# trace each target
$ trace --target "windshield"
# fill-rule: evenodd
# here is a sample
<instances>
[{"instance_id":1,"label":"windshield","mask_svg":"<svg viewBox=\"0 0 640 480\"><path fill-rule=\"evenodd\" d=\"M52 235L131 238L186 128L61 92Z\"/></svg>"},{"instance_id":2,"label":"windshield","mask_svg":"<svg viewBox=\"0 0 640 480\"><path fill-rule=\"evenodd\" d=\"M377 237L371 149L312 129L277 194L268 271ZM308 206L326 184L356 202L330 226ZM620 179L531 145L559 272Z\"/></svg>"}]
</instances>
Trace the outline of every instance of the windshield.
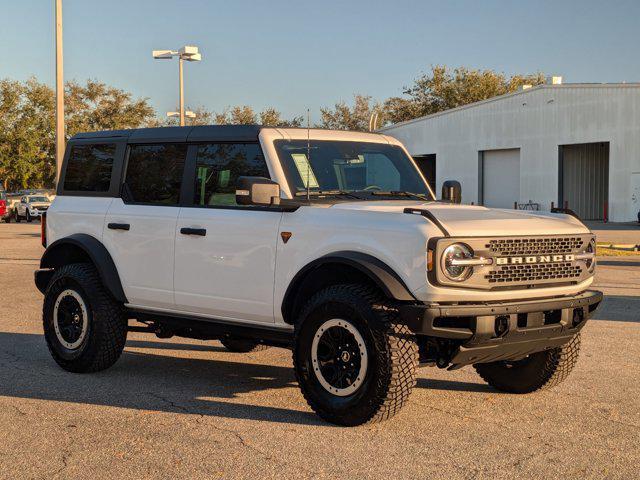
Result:
<instances>
[{"instance_id":1,"label":"windshield","mask_svg":"<svg viewBox=\"0 0 640 480\"><path fill-rule=\"evenodd\" d=\"M331 194L362 192L374 194L376 192L392 195L401 193L425 196L429 200L433 199L426 183L411 160L399 146L377 143L342 141L327 141L311 140L308 147L307 140L276 140L274 144L293 194L301 194L307 190L307 183L312 194L322 193Z\"/></svg>"},{"instance_id":2,"label":"windshield","mask_svg":"<svg viewBox=\"0 0 640 480\"><path fill-rule=\"evenodd\" d=\"M46 202L50 201L45 197L41 196L30 196L32 197L28 197L28 202Z\"/></svg>"}]
</instances>

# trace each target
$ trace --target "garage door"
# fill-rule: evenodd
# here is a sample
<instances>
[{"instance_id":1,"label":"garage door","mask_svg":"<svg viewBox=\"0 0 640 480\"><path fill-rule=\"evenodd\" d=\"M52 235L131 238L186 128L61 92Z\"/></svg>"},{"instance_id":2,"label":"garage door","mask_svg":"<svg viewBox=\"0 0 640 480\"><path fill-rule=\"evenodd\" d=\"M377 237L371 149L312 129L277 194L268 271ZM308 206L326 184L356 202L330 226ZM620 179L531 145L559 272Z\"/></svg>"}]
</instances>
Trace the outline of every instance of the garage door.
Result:
<instances>
[{"instance_id":1,"label":"garage door","mask_svg":"<svg viewBox=\"0 0 640 480\"><path fill-rule=\"evenodd\" d=\"M505 150L498 150L484 151L482 155L482 161L481 166L482 172L482 190L483 204L488 207L495 208L513 208L515 202L520 200L520 149L507 149Z\"/></svg>"},{"instance_id":2,"label":"garage door","mask_svg":"<svg viewBox=\"0 0 640 480\"><path fill-rule=\"evenodd\" d=\"M609 142L600 142L587 144L565 145L560 147L561 176L560 183L560 197L561 205L566 203L569 209L574 210L583 220L602 220L604 216L604 206L608 198Z\"/></svg>"}]
</instances>

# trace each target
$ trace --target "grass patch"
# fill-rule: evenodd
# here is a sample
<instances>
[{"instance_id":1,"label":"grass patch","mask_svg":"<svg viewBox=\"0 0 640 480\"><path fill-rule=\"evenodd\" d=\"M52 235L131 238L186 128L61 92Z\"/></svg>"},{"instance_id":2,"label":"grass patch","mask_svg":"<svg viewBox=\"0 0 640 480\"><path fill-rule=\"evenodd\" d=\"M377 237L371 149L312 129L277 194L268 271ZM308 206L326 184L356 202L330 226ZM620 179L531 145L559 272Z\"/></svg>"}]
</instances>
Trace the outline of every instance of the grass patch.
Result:
<instances>
[{"instance_id":1,"label":"grass patch","mask_svg":"<svg viewBox=\"0 0 640 480\"><path fill-rule=\"evenodd\" d=\"M602 247L598 246L596 249L596 254L599 256L611 256L616 257L633 256L635 257L640 256L640 252L632 251L620 250Z\"/></svg>"}]
</instances>

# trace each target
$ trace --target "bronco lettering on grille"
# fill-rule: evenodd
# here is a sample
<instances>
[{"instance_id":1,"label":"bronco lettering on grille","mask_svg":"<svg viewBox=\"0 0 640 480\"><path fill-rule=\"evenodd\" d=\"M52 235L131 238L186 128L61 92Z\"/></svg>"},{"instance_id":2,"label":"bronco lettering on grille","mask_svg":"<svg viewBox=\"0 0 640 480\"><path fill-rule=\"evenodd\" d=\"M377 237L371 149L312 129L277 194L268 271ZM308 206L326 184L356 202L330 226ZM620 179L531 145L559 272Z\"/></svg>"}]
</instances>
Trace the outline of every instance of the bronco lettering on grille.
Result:
<instances>
[{"instance_id":1,"label":"bronco lettering on grille","mask_svg":"<svg viewBox=\"0 0 640 480\"><path fill-rule=\"evenodd\" d=\"M551 263L560 262L570 262L574 261L575 257L573 254L558 254L554 255L539 255L527 256L505 257L500 257L496 258L496 265L523 264Z\"/></svg>"}]
</instances>

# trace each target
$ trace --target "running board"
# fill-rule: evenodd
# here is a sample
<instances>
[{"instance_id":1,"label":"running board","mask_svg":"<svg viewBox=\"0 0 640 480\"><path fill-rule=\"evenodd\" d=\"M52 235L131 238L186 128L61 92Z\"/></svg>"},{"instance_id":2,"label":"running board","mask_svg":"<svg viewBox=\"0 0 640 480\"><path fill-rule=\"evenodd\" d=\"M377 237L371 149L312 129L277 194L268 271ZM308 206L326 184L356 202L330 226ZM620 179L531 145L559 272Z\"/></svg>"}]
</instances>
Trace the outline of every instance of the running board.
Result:
<instances>
[{"instance_id":1,"label":"running board","mask_svg":"<svg viewBox=\"0 0 640 480\"><path fill-rule=\"evenodd\" d=\"M254 324L241 324L218 319L197 317L186 315L178 315L146 310L127 309L128 317L149 324L148 326L129 326L128 330L133 332L156 333L166 338L174 335L180 337L204 340L212 340L227 337L250 339L266 345L288 348L292 348L293 342L293 329L275 328L267 325L263 326Z\"/></svg>"}]
</instances>

